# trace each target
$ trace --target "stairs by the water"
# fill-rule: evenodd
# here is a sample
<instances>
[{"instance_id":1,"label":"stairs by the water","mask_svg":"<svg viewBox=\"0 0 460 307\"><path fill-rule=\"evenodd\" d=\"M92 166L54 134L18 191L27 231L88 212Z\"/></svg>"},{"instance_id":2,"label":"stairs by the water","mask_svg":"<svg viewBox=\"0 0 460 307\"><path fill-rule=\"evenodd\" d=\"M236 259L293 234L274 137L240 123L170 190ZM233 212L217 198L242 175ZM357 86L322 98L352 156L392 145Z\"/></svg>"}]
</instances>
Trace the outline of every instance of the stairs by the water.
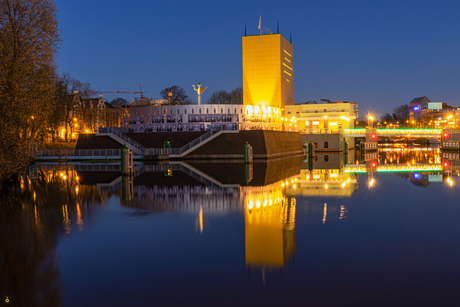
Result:
<instances>
[{"instance_id":1,"label":"stairs by the water","mask_svg":"<svg viewBox=\"0 0 460 307\"><path fill-rule=\"evenodd\" d=\"M219 131L209 131L201 136L197 138L189 143L178 149L171 149L170 157L176 158L180 158L185 156L195 150L209 142L214 139L223 134L230 134L239 133L239 130L223 130Z\"/></svg>"},{"instance_id":2,"label":"stairs by the water","mask_svg":"<svg viewBox=\"0 0 460 307\"><path fill-rule=\"evenodd\" d=\"M125 145L136 154L140 155L144 155L145 150L146 148L137 142L127 136L118 130L117 128L112 127L110 128L100 128L98 134L97 132L96 136L108 136L112 138L114 140L123 145Z\"/></svg>"},{"instance_id":3,"label":"stairs by the water","mask_svg":"<svg viewBox=\"0 0 460 307\"><path fill-rule=\"evenodd\" d=\"M153 148L148 148L145 152L146 155L168 155L172 158L181 158L209 142L214 139L223 134L230 134L239 133L239 130L223 130L219 131L209 131L197 138L180 148L163 149Z\"/></svg>"}]
</instances>

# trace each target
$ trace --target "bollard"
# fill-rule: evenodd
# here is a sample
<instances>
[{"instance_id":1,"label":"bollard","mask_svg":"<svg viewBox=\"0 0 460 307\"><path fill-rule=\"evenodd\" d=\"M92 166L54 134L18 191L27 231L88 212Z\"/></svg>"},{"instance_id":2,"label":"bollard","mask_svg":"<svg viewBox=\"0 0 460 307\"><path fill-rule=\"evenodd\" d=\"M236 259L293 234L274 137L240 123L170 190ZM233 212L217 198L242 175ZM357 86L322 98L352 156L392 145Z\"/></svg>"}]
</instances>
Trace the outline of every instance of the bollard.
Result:
<instances>
[{"instance_id":1,"label":"bollard","mask_svg":"<svg viewBox=\"0 0 460 307\"><path fill-rule=\"evenodd\" d=\"M348 152L348 145L346 141L345 140L344 138L343 143L343 154L347 154Z\"/></svg>"},{"instance_id":2,"label":"bollard","mask_svg":"<svg viewBox=\"0 0 460 307\"><path fill-rule=\"evenodd\" d=\"M125 162L126 157L125 152L129 151L129 150L126 146L126 144L124 144L124 146L121 150L121 170L122 174L125 174L125 170L126 160Z\"/></svg>"},{"instance_id":3,"label":"bollard","mask_svg":"<svg viewBox=\"0 0 460 307\"><path fill-rule=\"evenodd\" d=\"M248 186L249 182L253 179L253 165L249 163L248 163L246 164L245 165L245 181Z\"/></svg>"},{"instance_id":4,"label":"bollard","mask_svg":"<svg viewBox=\"0 0 460 307\"><path fill-rule=\"evenodd\" d=\"M247 141L246 144L244 146L244 163L253 163L253 159L252 148L248 143Z\"/></svg>"},{"instance_id":5,"label":"bollard","mask_svg":"<svg viewBox=\"0 0 460 307\"><path fill-rule=\"evenodd\" d=\"M310 141L308 145L308 149L309 157L313 157L314 153L314 146L312 142Z\"/></svg>"},{"instance_id":6,"label":"bollard","mask_svg":"<svg viewBox=\"0 0 460 307\"><path fill-rule=\"evenodd\" d=\"M124 146L125 147L121 149L121 169L122 175L132 175L133 173L133 152L132 152L126 147L126 143Z\"/></svg>"},{"instance_id":7,"label":"bollard","mask_svg":"<svg viewBox=\"0 0 460 307\"><path fill-rule=\"evenodd\" d=\"M309 157L308 162L308 170L311 172L313 169L313 157Z\"/></svg>"}]
</instances>

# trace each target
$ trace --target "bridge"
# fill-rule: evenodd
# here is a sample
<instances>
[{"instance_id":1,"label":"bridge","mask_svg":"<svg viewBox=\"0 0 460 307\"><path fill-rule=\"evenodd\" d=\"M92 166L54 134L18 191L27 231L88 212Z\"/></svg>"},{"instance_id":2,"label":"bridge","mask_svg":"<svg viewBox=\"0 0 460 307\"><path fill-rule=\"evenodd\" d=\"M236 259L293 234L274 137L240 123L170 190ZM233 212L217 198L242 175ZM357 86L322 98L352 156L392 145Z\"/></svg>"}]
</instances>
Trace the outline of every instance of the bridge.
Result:
<instances>
[{"instance_id":1,"label":"bridge","mask_svg":"<svg viewBox=\"0 0 460 307\"><path fill-rule=\"evenodd\" d=\"M379 172L422 172L439 171L443 171L442 164L422 164L410 165L406 164L394 165L379 165L370 171L371 168L366 167L366 164L351 164L344 166L344 173L356 173Z\"/></svg>"},{"instance_id":2,"label":"bridge","mask_svg":"<svg viewBox=\"0 0 460 307\"><path fill-rule=\"evenodd\" d=\"M435 129L425 128L421 129L411 128L396 128L392 129L382 128L380 129L374 129L375 133L376 133L377 137L389 137L398 136L403 137L407 136L414 137L441 137L442 133L442 129ZM354 129L343 129L343 137L365 137L367 129L363 128L356 128Z\"/></svg>"}]
</instances>

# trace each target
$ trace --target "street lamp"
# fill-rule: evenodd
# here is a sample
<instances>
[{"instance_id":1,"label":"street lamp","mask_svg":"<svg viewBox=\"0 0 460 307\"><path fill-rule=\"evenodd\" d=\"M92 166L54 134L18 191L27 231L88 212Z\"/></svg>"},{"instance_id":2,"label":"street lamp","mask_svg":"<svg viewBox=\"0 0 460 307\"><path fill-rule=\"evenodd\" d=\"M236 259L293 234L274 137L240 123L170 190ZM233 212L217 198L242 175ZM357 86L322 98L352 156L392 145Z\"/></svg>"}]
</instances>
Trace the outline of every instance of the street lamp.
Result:
<instances>
[{"instance_id":1,"label":"street lamp","mask_svg":"<svg viewBox=\"0 0 460 307\"><path fill-rule=\"evenodd\" d=\"M372 115L369 115L368 118L368 125L372 130L373 126L372 125L374 118Z\"/></svg>"}]
</instances>

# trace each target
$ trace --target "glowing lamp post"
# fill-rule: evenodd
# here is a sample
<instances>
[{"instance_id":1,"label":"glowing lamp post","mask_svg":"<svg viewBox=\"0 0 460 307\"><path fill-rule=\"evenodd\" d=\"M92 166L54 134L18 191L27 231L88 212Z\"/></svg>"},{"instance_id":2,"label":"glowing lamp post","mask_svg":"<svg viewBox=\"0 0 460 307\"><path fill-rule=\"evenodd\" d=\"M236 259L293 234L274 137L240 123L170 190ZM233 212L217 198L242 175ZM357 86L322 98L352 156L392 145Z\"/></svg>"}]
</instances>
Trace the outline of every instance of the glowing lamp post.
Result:
<instances>
[{"instance_id":1,"label":"glowing lamp post","mask_svg":"<svg viewBox=\"0 0 460 307\"><path fill-rule=\"evenodd\" d=\"M368 125L371 129L373 128L373 124L374 118L372 115L369 115L368 118Z\"/></svg>"}]
</instances>

